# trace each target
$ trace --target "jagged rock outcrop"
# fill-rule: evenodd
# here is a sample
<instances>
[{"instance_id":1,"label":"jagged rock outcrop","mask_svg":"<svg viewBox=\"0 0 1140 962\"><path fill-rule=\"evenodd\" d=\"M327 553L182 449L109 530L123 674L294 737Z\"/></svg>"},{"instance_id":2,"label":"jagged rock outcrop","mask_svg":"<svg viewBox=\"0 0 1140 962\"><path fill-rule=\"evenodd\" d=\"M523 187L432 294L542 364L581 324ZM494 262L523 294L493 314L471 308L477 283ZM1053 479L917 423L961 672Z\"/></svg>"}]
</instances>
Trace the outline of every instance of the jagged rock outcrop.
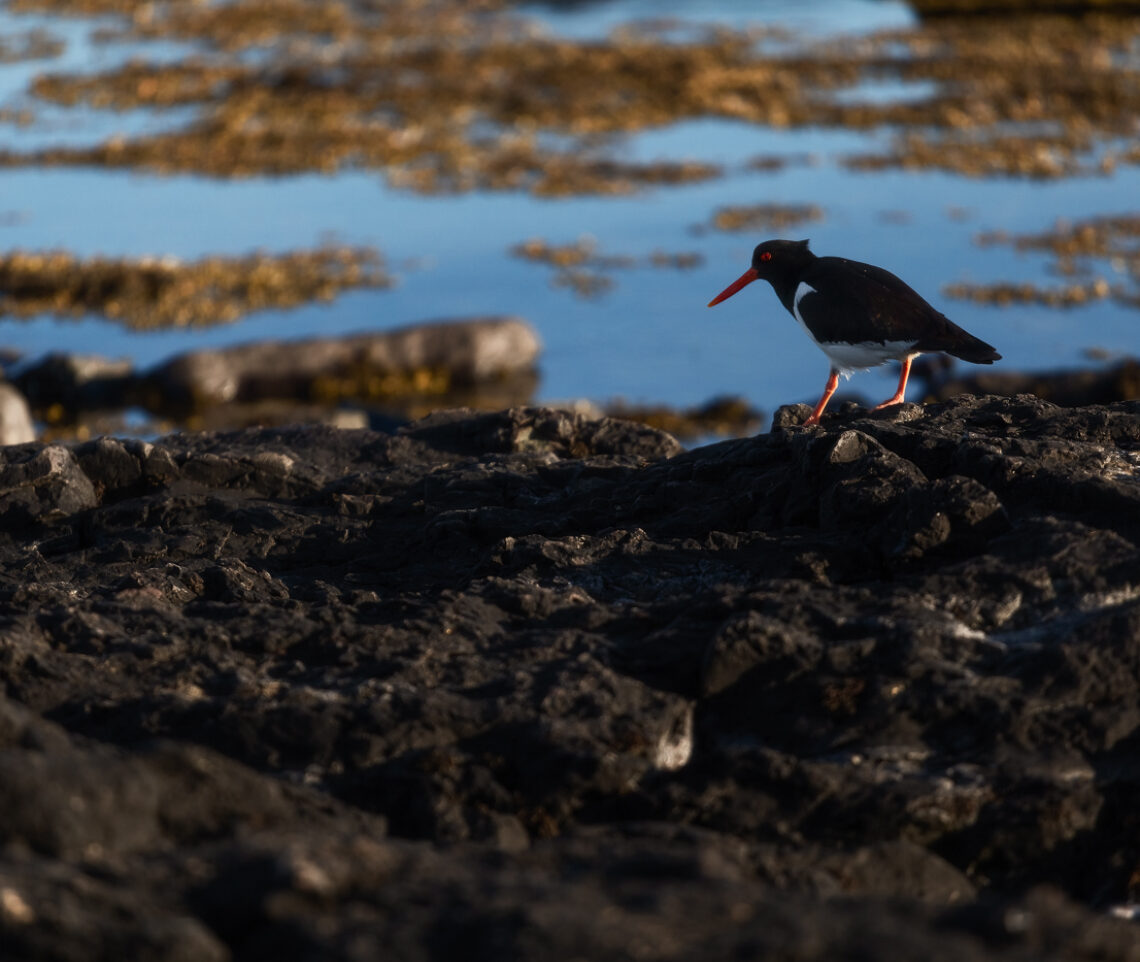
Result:
<instances>
[{"instance_id":1,"label":"jagged rock outcrop","mask_svg":"<svg viewBox=\"0 0 1140 962\"><path fill-rule=\"evenodd\" d=\"M1140 871L1135 799L1140 788L1140 402L1064 410L1026 396L833 414L815 431L795 426L807 410L783 409L772 433L683 452L669 436L636 425L526 408L491 415L445 411L392 435L316 428L4 448L0 463L0 937L16 958L629 958L1136 959L1140 937L1128 916Z\"/></svg>"}]
</instances>

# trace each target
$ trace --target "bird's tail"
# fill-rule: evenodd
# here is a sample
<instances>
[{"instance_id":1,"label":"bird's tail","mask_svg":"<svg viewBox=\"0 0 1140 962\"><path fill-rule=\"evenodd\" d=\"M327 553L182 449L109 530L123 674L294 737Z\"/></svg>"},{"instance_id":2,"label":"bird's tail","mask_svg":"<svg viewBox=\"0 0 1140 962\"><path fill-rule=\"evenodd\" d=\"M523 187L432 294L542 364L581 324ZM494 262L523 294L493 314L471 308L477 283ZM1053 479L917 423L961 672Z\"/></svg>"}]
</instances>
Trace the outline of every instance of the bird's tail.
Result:
<instances>
[{"instance_id":1,"label":"bird's tail","mask_svg":"<svg viewBox=\"0 0 1140 962\"><path fill-rule=\"evenodd\" d=\"M945 352L952 355L956 358L969 361L973 364L992 364L996 360L1001 360L1001 354L994 350L993 346L971 335L969 343L955 345L954 350Z\"/></svg>"},{"instance_id":2,"label":"bird's tail","mask_svg":"<svg viewBox=\"0 0 1140 962\"><path fill-rule=\"evenodd\" d=\"M962 330L961 337L955 339L955 344L945 352L953 356L972 363L981 364L990 364L1002 358L993 346Z\"/></svg>"}]
</instances>

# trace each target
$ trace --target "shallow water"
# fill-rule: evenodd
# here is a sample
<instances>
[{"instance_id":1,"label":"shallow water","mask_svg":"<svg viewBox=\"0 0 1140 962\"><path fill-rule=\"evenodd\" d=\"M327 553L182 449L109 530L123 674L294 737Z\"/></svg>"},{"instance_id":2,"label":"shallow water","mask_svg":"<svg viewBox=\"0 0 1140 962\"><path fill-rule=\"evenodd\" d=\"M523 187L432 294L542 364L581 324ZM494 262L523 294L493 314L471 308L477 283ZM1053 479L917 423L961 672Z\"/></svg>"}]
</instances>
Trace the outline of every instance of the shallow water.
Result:
<instances>
[{"instance_id":1,"label":"shallow water","mask_svg":"<svg viewBox=\"0 0 1140 962\"><path fill-rule=\"evenodd\" d=\"M274 337L290 338L394 327L432 318L513 313L533 322L545 343L539 399L696 404L718 395L738 393L768 412L780 403L816 399L827 375L827 362L762 284L709 311L704 304L747 267L752 246L769 235L707 230L713 211L728 204L816 204L823 219L784 232L786 236L811 238L815 252L866 260L896 272L958 323L996 346L1011 369L1048 369L1085 364L1084 349L1137 353L1136 311L1105 301L1066 311L1036 306L997 308L946 299L940 291L945 283L1011 280L1051 284L1045 256L974 244L980 231L1040 232L1059 219L1126 212L1140 199L1140 168L1124 167L1114 174L1042 182L1011 178L978 179L939 172L852 172L837 157L884 146L890 132L768 128L741 122L699 119L624 137L619 154L626 159L691 159L724 164L727 176L696 184L655 188L632 196L543 199L520 193L486 191L456 196L425 196L392 188L375 171L224 181L197 176L161 176L97 169L0 170L0 250L65 248L77 254L198 256L315 247L325 238L380 248L399 283L394 289L348 292L330 304L254 314L231 326L139 333L99 319L0 320L0 345L32 359L55 349L131 357L141 368L182 350ZM637 267L609 272L613 288L589 299L552 285L552 269L513 257L509 248L532 237L561 244L591 236L601 253L646 258L655 251L699 253L704 263L689 270ZM88 70L133 55L172 57L186 48L167 44L108 47L88 42L95 21L68 21L0 12L0 33L42 25L69 44L61 59L0 66L0 106L27 102L26 85L39 70ZM750 20L798 35L827 36L907 26L914 20L905 4L867 0L820 0L807 6L773 2L748 5ZM524 6L550 32L577 37L601 36L630 17L667 16L739 26L739 4L616 1L566 7ZM111 134L180 124L186 111L110 113L54 108L29 129L0 124L0 146L23 150L48 143L93 143ZM854 377L849 387L875 400L890 394L896 373L884 368ZM882 100L916 95L915 86L885 82L842 96ZM766 154L812 157L775 172L746 170L747 159Z\"/></svg>"}]
</instances>

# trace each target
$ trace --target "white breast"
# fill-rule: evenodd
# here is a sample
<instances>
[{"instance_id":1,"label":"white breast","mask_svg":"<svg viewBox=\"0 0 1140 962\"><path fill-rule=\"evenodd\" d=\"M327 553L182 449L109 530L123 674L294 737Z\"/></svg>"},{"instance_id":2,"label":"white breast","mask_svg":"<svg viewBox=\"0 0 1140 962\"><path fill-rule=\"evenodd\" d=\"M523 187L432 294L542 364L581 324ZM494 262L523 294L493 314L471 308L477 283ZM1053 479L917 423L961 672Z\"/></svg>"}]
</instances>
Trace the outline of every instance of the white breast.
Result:
<instances>
[{"instance_id":1,"label":"white breast","mask_svg":"<svg viewBox=\"0 0 1140 962\"><path fill-rule=\"evenodd\" d=\"M916 342L912 341L864 342L858 344L817 342L837 370L846 377L856 370L861 370L880 365L891 360L900 360L914 353L913 349Z\"/></svg>"},{"instance_id":2,"label":"white breast","mask_svg":"<svg viewBox=\"0 0 1140 962\"><path fill-rule=\"evenodd\" d=\"M793 300L793 315L807 334L827 355L833 367L846 377L856 370L861 370L880 365L891 360L899 360L913 353L914 340L881 342L871 341L853 344L847 343L821 342L816 339L800 313L800 303L806 295L816 293L816 289L802 281L796 289Z\"/></svg>"}]
</instances>

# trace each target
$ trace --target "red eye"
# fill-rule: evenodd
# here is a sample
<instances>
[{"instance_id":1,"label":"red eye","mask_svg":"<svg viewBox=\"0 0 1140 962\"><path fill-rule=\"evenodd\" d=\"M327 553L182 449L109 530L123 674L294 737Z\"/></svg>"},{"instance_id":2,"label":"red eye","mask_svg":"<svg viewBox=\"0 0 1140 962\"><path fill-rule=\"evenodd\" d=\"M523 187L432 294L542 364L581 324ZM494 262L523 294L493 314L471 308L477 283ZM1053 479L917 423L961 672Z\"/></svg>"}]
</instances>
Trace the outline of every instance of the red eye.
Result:
<instances>
[{"instance_id":1,"label":"red eye","mask_svg":"<svg viewBox=\"0 0 1140 962\"><path fill-rule=\"evenodd\" d=\"M763 252L760 257L761 261L769 261L773 258L771 252Z\"/></svg>"}]
</instances>

